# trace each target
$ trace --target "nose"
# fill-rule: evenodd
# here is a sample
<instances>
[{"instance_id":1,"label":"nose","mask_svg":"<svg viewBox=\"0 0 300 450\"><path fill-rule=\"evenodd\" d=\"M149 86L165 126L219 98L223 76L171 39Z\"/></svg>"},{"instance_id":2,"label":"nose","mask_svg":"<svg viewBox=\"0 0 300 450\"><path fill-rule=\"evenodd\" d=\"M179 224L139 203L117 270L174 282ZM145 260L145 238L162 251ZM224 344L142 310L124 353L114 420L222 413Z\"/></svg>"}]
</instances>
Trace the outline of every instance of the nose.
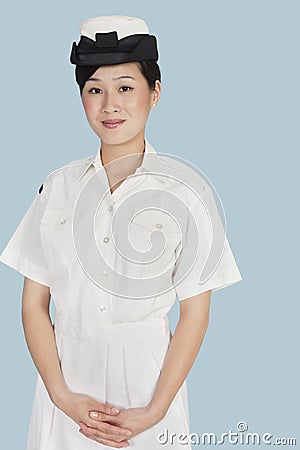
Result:
<instances>
[{"instance_id":1,"label":"nose","mask_svg":"<svg viewBox=\"0 0 300 450\"><path fill-rule=\"evenodd\" d=\"M115 95L114 94L106 93L103 100L104 100L102 106L102 111L105 113L111 114L112 113L118 113L120 110L121 109L119 103L118 103Z\"/></svg>"}]
</instances>

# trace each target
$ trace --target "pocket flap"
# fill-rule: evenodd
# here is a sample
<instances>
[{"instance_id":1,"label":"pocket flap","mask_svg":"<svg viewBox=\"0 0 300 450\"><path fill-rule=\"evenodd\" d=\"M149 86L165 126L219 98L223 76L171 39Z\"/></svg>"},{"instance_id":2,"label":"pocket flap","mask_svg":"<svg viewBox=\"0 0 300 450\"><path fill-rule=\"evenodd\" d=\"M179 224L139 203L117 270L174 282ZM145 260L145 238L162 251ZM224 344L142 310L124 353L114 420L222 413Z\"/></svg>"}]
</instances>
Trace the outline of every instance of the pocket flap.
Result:
<instances>
[{"instance_id":1,"label":"pocket flap","mask_svg":"<svg viewBox=\"0 0 300 450\"><path fill-rule=\"evenodd\" d=\"M179 233L181 232L179 224L174 217L164 211L149 209L138 213L133 219L132 222L133 223L150 231L157 229L161 230L164 233Z\"/></svg>"},{"instance_id":2,"label":"pocket flap","mask_svg":"<svg viewBox=\"0 0 300 450\"><path fill-rule=\"evenodd\" d=\"M46 210L43 215L41 221L42 224L53 226L63 226L71 223L72 217L70 212L65 210Z\"/></svg>"}]
</instances>

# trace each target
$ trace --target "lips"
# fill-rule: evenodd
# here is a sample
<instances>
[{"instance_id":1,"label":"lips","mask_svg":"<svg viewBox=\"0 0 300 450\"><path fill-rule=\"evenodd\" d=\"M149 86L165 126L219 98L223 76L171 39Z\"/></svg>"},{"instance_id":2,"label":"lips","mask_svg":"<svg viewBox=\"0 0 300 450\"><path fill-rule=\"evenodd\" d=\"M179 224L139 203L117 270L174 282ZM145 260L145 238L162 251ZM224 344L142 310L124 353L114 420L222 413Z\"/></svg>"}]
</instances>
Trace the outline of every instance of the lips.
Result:
<instances>
[{"instance_id":1,"label":"lips","mask_svg":"<svg viewBox=\"0 0 300 450\"><path fill-rule=\"evenodd\" d=\"M103 125L107 128L109 129L113 129L118 127L124 123L125 121L126 120L118 119L107 119L109 120L102 121Z\"/></svg>"}]
</instances>

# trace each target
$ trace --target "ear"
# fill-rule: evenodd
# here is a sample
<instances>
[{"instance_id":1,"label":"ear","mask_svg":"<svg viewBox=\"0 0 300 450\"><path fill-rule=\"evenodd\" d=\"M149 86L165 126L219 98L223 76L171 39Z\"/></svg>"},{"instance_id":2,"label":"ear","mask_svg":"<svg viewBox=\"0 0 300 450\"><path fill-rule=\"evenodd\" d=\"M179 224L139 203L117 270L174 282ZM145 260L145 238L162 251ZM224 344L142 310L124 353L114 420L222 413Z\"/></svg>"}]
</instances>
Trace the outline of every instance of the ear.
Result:
<instances>
[{"instance_id":1,"label":"ear","mask_svg":"<svg viewBox=\"0 0 300 450\"><path fill-rule=\"evenodd\" d=\"M155 86L153 90L152 91L152 102L151 109L154 109L156 106L160 98L161 88L161 84L159 80L156 80L155 82Z\"/></svg>"}]
</instances>

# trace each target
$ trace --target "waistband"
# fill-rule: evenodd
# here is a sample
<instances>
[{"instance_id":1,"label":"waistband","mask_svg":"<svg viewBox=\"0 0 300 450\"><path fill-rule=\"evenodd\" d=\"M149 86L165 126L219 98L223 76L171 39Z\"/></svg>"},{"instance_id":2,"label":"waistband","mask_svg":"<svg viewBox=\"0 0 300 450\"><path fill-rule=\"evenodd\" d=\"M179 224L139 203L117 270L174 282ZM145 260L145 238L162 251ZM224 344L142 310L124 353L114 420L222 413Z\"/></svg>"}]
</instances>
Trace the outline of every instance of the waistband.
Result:
<instances>
[{"instance_id":1,"label":"waistband","mask_svg":"<svg viewBox=\"0 0 300 450\"><path fill-rule=\"evenodd\" d=\"M63 316L56 312L54 326L54 331L77 340L93 340L98 339L102 341L112 342L116 340L128 341L153 338L160 336L170 337L170 330L168 318L154 319L136 322L116 323L98 323L77 321L73 319Z\"/></svg>"}]
</instances>

